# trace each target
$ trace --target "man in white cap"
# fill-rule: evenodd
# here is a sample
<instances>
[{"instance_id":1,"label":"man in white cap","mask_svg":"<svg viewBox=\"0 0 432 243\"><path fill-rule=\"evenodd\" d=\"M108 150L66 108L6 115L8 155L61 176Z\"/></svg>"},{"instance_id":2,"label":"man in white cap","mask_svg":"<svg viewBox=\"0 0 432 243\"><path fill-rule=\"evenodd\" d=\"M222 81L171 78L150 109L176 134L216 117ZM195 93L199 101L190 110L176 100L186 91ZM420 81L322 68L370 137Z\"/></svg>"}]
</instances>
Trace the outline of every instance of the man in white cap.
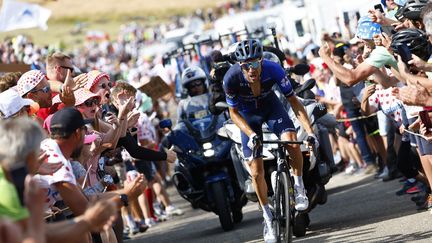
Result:
<instances>
[{"instance_id":1,"label":"man in white cap","mask_svg":"<svg viewBox=\"0 0 432 243\"><path fill-rule=\"evenodd\" d=\"M6 119L13 118L21 116L33 115L38 109L38 105L30 99L24 99L20 96L16 90L12 89L8 89L0 94L0 115L1 119Z\"/></svg>"}]
</instances>

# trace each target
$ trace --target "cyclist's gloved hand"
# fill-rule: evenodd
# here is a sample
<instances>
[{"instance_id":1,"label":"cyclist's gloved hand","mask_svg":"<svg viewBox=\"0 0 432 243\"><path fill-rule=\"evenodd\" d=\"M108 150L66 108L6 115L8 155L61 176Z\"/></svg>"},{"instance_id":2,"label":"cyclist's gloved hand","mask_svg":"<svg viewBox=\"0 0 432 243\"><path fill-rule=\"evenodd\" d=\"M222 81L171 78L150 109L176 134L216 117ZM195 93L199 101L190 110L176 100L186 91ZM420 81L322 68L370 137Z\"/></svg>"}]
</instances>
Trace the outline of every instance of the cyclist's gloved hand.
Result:
<instances>
[{"instance_id":1,"label":"cyclist's gloved hand","mask_svg":"<svg viewBox=\"0 0 432 243\"><path fill-rule=\"evenodd\" d=\"M319 143L317 137L316 138L315 134L309 134L306 140L308 142L309 146L314 146L312 147L317 148L319 147Z\"/></svg>"},{"instance_id":2,"label":"cyclist's gloved hand","mask_svg":"<svg viewBox=\"0 0 432 243\"><path fill-rule=\"evenodd\" d=\"M248 147L252 150L259 148L262 144L260 137L255 133L254 133L249 136L249 140L247 144Z\"/></svg>"}]
</instances>

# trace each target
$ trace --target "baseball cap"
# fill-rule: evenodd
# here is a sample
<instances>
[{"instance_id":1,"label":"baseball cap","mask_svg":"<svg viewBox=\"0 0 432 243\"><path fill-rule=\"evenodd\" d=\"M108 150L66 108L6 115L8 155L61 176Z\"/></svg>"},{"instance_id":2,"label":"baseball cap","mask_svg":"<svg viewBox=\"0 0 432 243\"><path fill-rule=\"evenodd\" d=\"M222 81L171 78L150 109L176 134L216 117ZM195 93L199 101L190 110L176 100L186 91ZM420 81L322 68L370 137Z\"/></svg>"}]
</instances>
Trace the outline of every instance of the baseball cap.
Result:
<instances>
[{"instance_id":1,"label":"baseball cap","mask_svg":"<svg viewBox=\"0 0 432 243\"><path fill-rule=\"evenodd\" d=\"M17 83L17 89L20 96L22 96L26 94L33 89L45 78L45 74L42 72L38 70L32 70L23 74L20 78Z\"/></svg>"},{"instance_id":2,"label":"baseball cap","mask_svg":"<svg viewBox=\"0 0 432 243\"><path fill-rule=\"evenodd\" d=\"M10 117L18 112L25 106L29 106L31 107L30 112L31 110L33 114L38 111L38 104L34 102L34 101L30 99L26 99L22 98L16 90L12 89L8 89L0 94L0 110L2 114L2 119L6 119Z\"/></svg>"},{"instance_id":3,"label":"baseball cap","mask_svg":"<svg viewBox=\"0 0 432 243\"><path fill-rule=\"evenodd\" d=\"M82 127L86 124L92 123L92 120L85 120L80 112L76 109L71 107L67 107L58 111L54 113L50 121L49 129L51 133L57 135L66 136L72 133L77 129Z\"/></svg>"},{"instance_id":4,"label":"baseball cap","mask_svg":"<svg viewBox=\"0 0 432 243\"><path fill-rule=\"evenodd\" d=\"M367 16L362 16L358 21L356 36L357 37L361 39L372 40L375 35L380 34L381 34L381 25L372 21L372 19Z\"/></svg>"}]
</instances>

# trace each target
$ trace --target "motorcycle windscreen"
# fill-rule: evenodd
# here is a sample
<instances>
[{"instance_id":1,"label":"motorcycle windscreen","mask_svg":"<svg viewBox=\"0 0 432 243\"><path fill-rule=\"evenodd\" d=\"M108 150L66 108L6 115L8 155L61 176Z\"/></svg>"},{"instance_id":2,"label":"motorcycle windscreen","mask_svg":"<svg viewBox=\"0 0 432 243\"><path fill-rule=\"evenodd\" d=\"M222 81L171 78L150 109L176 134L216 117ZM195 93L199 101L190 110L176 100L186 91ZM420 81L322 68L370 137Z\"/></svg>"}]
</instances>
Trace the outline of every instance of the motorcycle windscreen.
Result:
<instances>
[{"instance_id":1,"label":"motorcycle windscreen","mask_svg":"<svg viewBox=\"0 0 432 243\"><path fill-rule=\"evenodd\" d=\"M213 119L217 119L218 118L211 116L213 115L209 115L201 119L193 121L192 123L193 127L199 131L201 139L204 139L209 138L214 135L217 131L217 129L213 128L211 128L212 123L214 122Z\"/></svg>"}]
</instances>

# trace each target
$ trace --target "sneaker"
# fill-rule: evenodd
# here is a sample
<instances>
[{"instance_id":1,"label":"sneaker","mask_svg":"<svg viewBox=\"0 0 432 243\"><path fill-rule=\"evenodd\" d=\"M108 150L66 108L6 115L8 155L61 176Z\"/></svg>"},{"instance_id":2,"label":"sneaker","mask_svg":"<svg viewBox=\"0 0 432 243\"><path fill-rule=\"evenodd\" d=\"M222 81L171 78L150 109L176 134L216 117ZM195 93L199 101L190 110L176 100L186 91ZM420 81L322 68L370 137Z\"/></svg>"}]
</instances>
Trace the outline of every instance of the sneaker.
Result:
<instances>
[{"instance_id":1,"label":"sneaker","mask_svg":"<svg viewBox=\"0 0 432 243\"><path fill-rule=\"evenodd\" d=\"M264 242L267 243L275 243L277 242L274 229L272 223L270 222L267 223L265 219L263 223L264 224L263 233Z\"/></svg>"},{"instance_id":2,"label":"sneaker","mask_svg":"<svg viewBox=\"0 0 432 243\"><path fill-rule=\"evenodd\" d=\"M162 205L158 202L154 202L156 203L153 203L153 209L155 214L157 215L161 215L165 213L161 206Z\"/></svg>"},{"instance_id":3,"label":"sneaker","mask_svg":"<svg viewBox=\"0 0 432 243\"><path fill-rule=\"evenodd\" d=\"M351 175L355 173L357 169L356 168L355 164L349 164L349 166L345 169L345 173L349 175Z\"/></svg>"},{"instance_id":4,"label":"sneaker","mask_svg":"<svg viewBox=\"0 0 432 243\"><path fill-rule=\"evenodd\" d=\"M295 204L295 209L298 211L303 211L307 209L309 205L309 203L308 199L306 195L306 191L304 188L294 185Z\"/></svg>"},{"instance_id":5,"label":"sneaker","mask_svg":"<svg viewBox=\"0 0 432 243\"><path fill-rule=\"evenodd\" d=\"M389 177L389 169L388 171L387 167L385 167L382 172L383 173L380 173L377 177L378 179L382 179L388 177Z\"/></svg>"},{"instance_id":6,"label":"sneaker","mask_svg":"<svg viewBox=\"0 0 432 243\"><path fill-rule=\"evenodd\" d=\"M184 214L184 213L181 209L174 207L176 206L170 205L166 207L165 211L168 216L179 216Z\"/></svg>"},{"instance_id":7,"label":"sneaker","mask_svg":"<svg viewBox=\"0 0 432 243\"><path fill-rule=\"evenodd\" d=\"M374 164L370 164L366 166L364 172L364 174L367 174L365 175L375 173L377 170L377 166Z\"/></svg>"},{"instance_id":8,"label":"sneaker","mask_svg":"<svg viewBox=\"0 0 432 243\"><path fill-rule=\"evenodd\" d=\"M410 183L407 179L404 184L400 190L396 192L396 195L400 196L406 194L406 191L411 188L415 186L417 182Z\"/></svg>"},{"instance_id":9,"label":"sneaker","mask_svg":"<svg viewBox=\"0 0 432 243\"><path fill-rule=\"evenodd\" d=\"M406 191L407 194L413 194L418 193L422 191L421 187L417 185L416 185L412 187L407 190Z\"/></svg>"},{"instance_id":10,"label":"sneaker","mask_svg":"<svg viewBox=\"0 0 432 243\"><path fill-rule=\"evenodd\" d=\"M136 221L135 222L138 228L140 233L142 233L148 230L149 226L145 224L141 224L140 222Z\"/></svg>"},{"instance_id":11,"label":"sneaker","mask_svg":"<svg viewBox=\"0 0 432 243\"><path fill-rule=\"evenodd\" d=\"M429 194L426 201L427 203L427 210L431 212L432 214L432 194Z\"/></svg>"},{"instance_id":12,"label":"sneaker","mask_svg":"<svg viewBox=\"0 0 432 243\"><path fill-rule=\"evenodd\" d=\"M152 218L146 218L145 220L145 224L150 228L154 226L155 224L156 226L156 221Z\"/></svg>"}]
</instances>

